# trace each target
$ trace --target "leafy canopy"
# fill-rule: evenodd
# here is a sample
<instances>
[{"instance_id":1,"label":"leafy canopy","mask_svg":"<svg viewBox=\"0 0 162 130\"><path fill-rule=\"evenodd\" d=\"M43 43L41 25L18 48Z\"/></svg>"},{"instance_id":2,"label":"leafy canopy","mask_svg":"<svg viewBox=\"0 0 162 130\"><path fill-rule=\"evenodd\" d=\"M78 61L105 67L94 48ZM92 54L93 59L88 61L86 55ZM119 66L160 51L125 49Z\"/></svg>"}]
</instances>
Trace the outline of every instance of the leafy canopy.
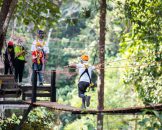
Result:
<instances>
[{"instance_id":1,"label":"leafy canopy","mask_svg":"<svg viewBox=\"0 0 162 130\"><path fill-rule=\"evenodd\" d=\"M25 0L19 0L17 7L17 8L16 12L14 16L18 18L18 20L26 25L33 26L34 26L35 29L38 28L44 29L45 27L49 27L54 26L60 16L59 6L50 0L43 0L39 1L33 0L29 0L23 1Z\"/></svg>"},{"instance_id":2,"label":"leafy canopy","mask_svg":"<svg viewBox=\"0 0 162 130\"><path fill-rule=\"evenodd\" d=\"M122 57L128 58L128 63L126 64L132 65L132 67L127 69L127 73L125 75L125 83L134 85L140 97L145 104L162 102L162 97L161 99L162 91L162 85L161 81L162 77L161 75L162 71L161 67L162 63L161 64L162 56L161 54L162 48L161 49L162 41L161 43L162 38L162 34L161 36L162 31L161 26L160 26L162 22L162 1L158 0L127 0L125 6L125 13L127 21L126 22L128 27L126 29L122 37L121 48L120 52L124 56Z\"/></svg>"}]
</instances>

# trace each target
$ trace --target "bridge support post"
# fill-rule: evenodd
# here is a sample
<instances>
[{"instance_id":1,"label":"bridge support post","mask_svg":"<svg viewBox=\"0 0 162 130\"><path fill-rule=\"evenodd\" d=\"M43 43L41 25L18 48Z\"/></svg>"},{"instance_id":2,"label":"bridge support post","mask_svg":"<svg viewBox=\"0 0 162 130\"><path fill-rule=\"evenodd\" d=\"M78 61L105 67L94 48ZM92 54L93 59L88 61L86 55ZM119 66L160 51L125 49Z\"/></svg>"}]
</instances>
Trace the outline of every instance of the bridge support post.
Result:
<instances>
[{"instance_id":1,"label":"bridge support post","mask_svg":"<svg viewBox=\"0 0 162 130\"><path fill-rule=\"evenodd\" d=\"M20 123L16 128L16 130L22 130L23 125L26 120L27 120L28 116L28 115L33 108L34 108L33 105L30 105L27 110L24 114L22 119L21 119Z\"/></svg>"},{"instance_id":2,"label":"bridge support post","mask_svg":"<svg viewBox=\"0 0 162 130\"><path fill-rule=\"evenodd\" d=\"M56 102L56 84L55 86L56 82L56 70L52 70L54 71L51 71L51 100L50 98L51 102Z\"/></svg>"},{"instance_id":3,"label":"bridge support post","mask_svg":"<svg viewBox=\"0 0 162 130\"><path fill-rule=\"evenodd\" d=\"M37 71L35 70L33 71L32 84L32 102L31 100L32 104L34 102L36 102L37 92Z\"/></svg>"}]
</instances>

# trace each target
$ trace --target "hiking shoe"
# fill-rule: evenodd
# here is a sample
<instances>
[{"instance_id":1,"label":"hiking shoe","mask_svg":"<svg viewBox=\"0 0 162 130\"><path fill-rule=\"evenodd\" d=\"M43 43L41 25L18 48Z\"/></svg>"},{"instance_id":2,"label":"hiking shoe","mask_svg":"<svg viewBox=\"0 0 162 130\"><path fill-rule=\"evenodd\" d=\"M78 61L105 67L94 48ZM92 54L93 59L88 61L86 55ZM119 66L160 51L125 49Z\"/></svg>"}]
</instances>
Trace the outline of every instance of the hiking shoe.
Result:
<instances>
[{"instance_id":1,"label":"hiking shoe","mask_svg":"<svg viewBox=\"0 0 162 130\"><path fill-rule=\"evenodd\" d=\"M86 102L86 96L82 97L82 104L81 109L86 109L85 100Z\"/></svg>"},{"instance_id":2,"label":"hiking shoe","mask_svg":"<svg viewBox=\"0 0 162 130\"><path fill-rule=\"evenodd\" d=\"M89 107L90 105L90 99L91 97L90 96L86 96L86 106Z\"/></svg>"},{"instance_id":3,"label":"hiking shoe","mask_svg":"<svg viewBox=\"0 0 162 130\"><path fill-rule=\"evenodd\" d=\"M21 81L20 83L19 81L18 86L23 86L24 85Z\"/></svg>"},{"instance_id":4,"label":"hiking shoe","mask_svg":"<svg viewBox=\"0 0 162 130\"><path fill-rule=\"evenodd\" d=\"M39 83L39 86L43 86L43 83Z\"/></svg>"},{"instance_id":5,"label":"hiking shoe","mask_svg":"<svg viewBox=\"0 0 162 130\"><path fill-rule=\"evenodd\" d=\"M83 104L82 103L81 109L86 109L86 106Z\"/></svg>"}]
</instances>

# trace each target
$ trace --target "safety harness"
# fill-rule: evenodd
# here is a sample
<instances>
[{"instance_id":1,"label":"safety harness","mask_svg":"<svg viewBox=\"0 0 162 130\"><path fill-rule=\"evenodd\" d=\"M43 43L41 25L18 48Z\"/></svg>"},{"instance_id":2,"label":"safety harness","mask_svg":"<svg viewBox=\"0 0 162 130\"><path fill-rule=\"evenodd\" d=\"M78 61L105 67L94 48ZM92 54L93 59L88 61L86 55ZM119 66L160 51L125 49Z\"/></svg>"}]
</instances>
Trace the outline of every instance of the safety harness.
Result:
<instances>
[{"instance_id":1,"label":"safety harness","mask_svg":"<svg viewBox=\"0 0 162 130\"><path fill-rule=\"evenodd\" d=\"M42 63L41 62L42 53L37 51L35 52L36 54L36 58L37 56L36 62L38 65Z\"/></svg>"},{"instance_id":2,"label":"safety harness","mask_svg":"<svg viewBox=\"0 0 162 130\"><path fill-rule=\"evenodd\" d=\"M42 49L43 55L43 57L44 61L46 58L46 54L44 50L45 49ZM43 43L40 44L44 47L45 45L46 44L44 40L43 39ZM36 40L36 44L41 42L38 41L38 37Z\"/></svg>"},{"instance_id":3,"label":"safety harness","mask_svg":"<svg viewBox=\"0 0 162 130\"><path fill-rule=\"evenodd\" d=\"M86 72L88 76L90 81L89 88L93 87L94 85L94 83L92 81L88 71L88 65L83 65L85 66L85 70L84 71L80 76L79 81L81 77L82 77Z\"/></svg>"}]
</instances>

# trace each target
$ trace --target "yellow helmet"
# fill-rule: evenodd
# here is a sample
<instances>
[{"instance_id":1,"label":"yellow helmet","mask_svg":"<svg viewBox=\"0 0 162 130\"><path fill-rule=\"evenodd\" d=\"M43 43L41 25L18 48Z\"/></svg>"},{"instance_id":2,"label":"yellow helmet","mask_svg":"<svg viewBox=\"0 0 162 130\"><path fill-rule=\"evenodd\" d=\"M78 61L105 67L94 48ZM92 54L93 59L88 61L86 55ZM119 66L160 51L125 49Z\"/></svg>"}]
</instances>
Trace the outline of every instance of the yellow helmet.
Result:
<instances>
[{"instance_id":1,"label":"yellow helmet","mask_svg":"<svg viewBox=\"0 0 162 130\"><path fill-rule=\"evenodd\" d=\"M82 55L81 58L83 61L88 61L89 60L89 56L87 55Z\"/></svg>"},{"instance_id":2,"label":"yellow helmet","mask_svg":"<svg viewBox=\"0 0 162 130\"><path fill-rule=\"evenodd\" d=\"M39 42L37 42L36 45L37 48L39 46L42 47L42 44Z\"/></svg>"}]
</instances>

